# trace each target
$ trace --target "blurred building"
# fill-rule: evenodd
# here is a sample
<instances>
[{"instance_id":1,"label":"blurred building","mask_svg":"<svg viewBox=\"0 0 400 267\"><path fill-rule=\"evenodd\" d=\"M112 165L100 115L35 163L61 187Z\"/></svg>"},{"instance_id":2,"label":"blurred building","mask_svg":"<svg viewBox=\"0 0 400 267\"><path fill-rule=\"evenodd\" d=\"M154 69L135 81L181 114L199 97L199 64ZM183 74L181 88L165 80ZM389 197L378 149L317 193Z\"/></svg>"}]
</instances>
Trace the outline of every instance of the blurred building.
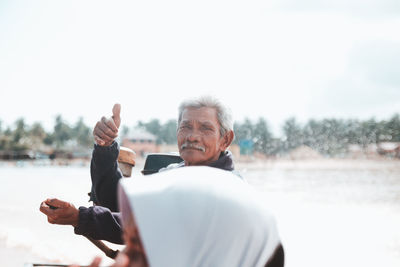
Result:
<instances>
[{"instance_id":1,"label":"blurred building","mask_svg":"<svg viewBox=\"0 0 400 267\"><path fill-rule=\"evenodd\" d=\"M237 143L239 143L240 155L251 155L253 154L254 146L254 141L250 139L242 139Z\"/></svg>"},{"instance_id":2,"label":"blurred building","mask_svg":"<svg viewBox=\"0 0 400 267\"><path fill-rule=\"evenodd\" d=\"M400 143L396 142L383 142L378 144L377 151L380 155L384 155L386 156L400 158Z\"/></svg>"},{"instance_id":3,"label":"blurred building","mask_svg":"<svg viewBox=\"0 0 400 267\"><path fill-rule=\"evenodd\" d=\"M123 136L121 139L121 145L129 148L135 151L136 155L140 157L144 157L149 153L157 153L161 151L159 151L159 147L157 144L157 137L154 135L148 132L143 129L134 129L129 131L127 135Z\"/></svg>"}]
</instances>

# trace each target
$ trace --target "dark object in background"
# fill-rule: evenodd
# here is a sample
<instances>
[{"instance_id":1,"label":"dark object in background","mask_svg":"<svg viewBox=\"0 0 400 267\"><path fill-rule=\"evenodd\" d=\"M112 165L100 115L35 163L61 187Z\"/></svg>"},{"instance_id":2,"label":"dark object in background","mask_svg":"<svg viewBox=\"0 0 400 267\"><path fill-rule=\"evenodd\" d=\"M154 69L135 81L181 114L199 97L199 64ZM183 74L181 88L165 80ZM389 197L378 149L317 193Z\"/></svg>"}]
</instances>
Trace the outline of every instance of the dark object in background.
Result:
<instances>
[{"instance_id":1,"label":"dark object in background","mask_svg":"<svg viewBox=\"0 0 400 267\"><path fill-rule=\"evenodd\" d=\"M171 153L153 153L147 155L144 167L143 171L142 169L142 174L146 175L156 173L162 168L166 167L171 164L174 163L179 163L183 161L183 160L179 155Z\"/></svg>"}]
</instances>

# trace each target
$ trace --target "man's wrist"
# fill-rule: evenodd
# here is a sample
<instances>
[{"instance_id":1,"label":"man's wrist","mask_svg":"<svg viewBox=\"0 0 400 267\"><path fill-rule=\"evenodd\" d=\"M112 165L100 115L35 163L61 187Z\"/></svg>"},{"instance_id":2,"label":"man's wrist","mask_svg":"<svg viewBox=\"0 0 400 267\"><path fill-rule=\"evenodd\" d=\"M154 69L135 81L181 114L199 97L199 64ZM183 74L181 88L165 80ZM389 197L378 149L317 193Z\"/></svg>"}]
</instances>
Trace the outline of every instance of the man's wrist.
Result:
<instances>
[{"instance_id":1,"label":"man's wrist","mask_svg":"<svg viewBox=\"0 0 400 267\"><path fill-rule=\"evenodd\" d=\"M88 218L89 208L81 206L78 210L78 217L76 225L73 225L75 229L74 230L75 234L79 234L82 235L84 231L85 227L85 224L87 224Z\"/></svg>"},{"instance_id":2,"label":"man's wrist","mask_svg":"<svg viewBox=\"0 0 400 267\"><path fill-rule=\"evenodd\" d=\"M73 212L71 224L74 228L78 226L79 224L79 210L74 207L74 212Z\"/></svg>"},{"instance_id":3,"label":"man's wrist","mask_svg":"<svg viewBox=\"0 0 400 267\"><path fill-rule=\"evenodd\" d=\"M115 140L113 141L108 145L104 145L102 146L96 143L94 145L94 149L96 149L98 151L107 151L112 150L118 147L118 144Z\"/></svg>"}]
</instances>

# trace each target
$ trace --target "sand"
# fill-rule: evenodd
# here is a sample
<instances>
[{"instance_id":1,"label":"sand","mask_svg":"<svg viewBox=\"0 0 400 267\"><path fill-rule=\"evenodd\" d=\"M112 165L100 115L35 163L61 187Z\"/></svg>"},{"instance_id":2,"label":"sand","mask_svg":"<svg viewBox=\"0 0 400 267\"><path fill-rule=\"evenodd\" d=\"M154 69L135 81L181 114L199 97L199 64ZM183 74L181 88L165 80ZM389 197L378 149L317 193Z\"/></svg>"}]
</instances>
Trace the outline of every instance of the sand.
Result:
<instances>
[{"instance_id":1,"label":"sand","mask_svg":"<svg viewBox=\"0 0 400 267\"><path fill-rule=\"evenodd\" d=\"M23 266L27 263L40 263L49 262L43 258L33 254L28 247L19 247L7 246L7 239L3 238L0 238L0 258L1 266L8 267L12 267Z\"/></svg>"}]
</instances>

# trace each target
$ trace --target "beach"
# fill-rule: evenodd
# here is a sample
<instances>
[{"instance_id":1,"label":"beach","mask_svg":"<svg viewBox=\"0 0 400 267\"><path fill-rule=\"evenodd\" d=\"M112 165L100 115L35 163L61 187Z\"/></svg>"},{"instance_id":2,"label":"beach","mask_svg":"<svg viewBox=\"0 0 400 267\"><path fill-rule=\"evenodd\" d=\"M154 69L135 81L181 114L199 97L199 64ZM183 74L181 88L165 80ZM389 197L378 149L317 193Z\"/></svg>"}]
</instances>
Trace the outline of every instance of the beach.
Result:
<instances>
[{"instance_id":1,"label":"beach","mask_svg":"<svg viewBox=\"0 0 400 267\"><path fill-rule=\"evenodd\" d=\"M286 266L292 267L299 266L378 266L395 267L400 266L400 232L398 228L400 224L400 160L386 160L320 159L318 160L278 160L238 162L237 168L249 183L262 193L263 200L275 216L286 253ZM11 164L3 162L0 165L0 202L0 257L2 266L17 267L27 262L70 263L88 264L95 255L103 254L83 236L74 235L72 226L50 225L39 209L40 202L49 197L55 197L71 202L77 207L90 205L87 194L90 190L89 165L58 166L36 166L32 164ZM141 162L134 169L133 178L140 176ZM109 265L112 261L103 256L103 266ZM117 250L123 246L110 245Z\"/></svg>"}]
</instances>

